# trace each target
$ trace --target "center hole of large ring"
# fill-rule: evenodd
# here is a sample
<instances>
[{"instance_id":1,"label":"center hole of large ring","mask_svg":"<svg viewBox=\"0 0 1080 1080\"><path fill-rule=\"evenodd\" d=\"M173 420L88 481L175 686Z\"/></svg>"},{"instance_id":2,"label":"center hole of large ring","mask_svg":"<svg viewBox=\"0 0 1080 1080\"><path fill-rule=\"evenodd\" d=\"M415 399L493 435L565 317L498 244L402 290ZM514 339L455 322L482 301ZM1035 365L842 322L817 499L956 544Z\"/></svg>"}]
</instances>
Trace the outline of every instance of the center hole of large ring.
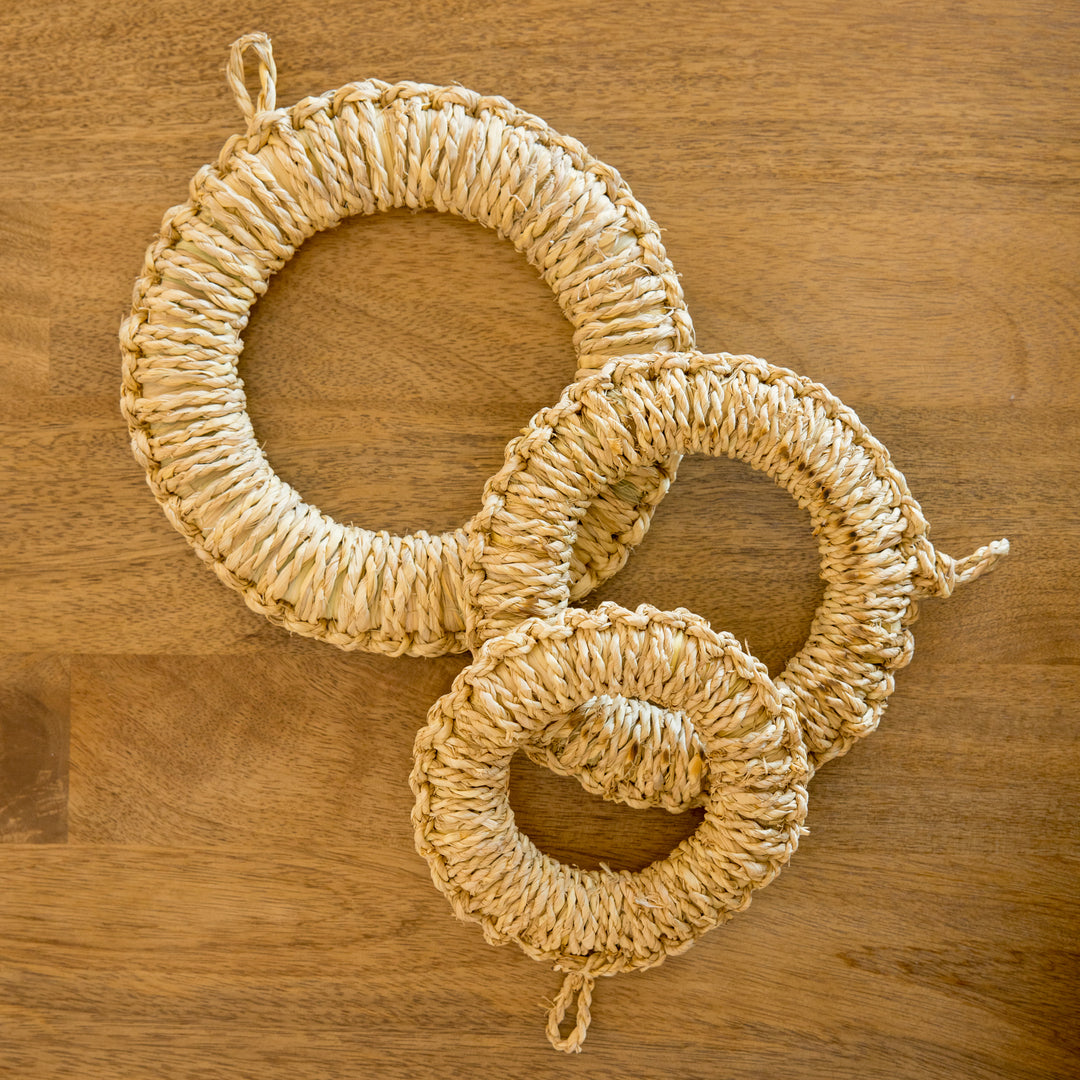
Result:
<instances>
[{"instance_id":1,"label":"center hole of large ring","mask_svg":"<svg viewBox=\"0 0 1080 1080\"><path fill-rule=\"evenodd\" d=\"M809 514L765 474L740 461L693 454L682 459L677 478L654 517L649 531L623 570L589 596L586 607L608 599L630 608L645 603L668 610L683 606L708 619L714 629L730 632L766 665L775 678L807 640L814 614L823 597L819 555Z\"/></svg>"},{"instance_id":2,"label":"center hole of large ring","mask_svg":"<svg viewBox=\"0 0 1080 1080\"><path fill-rule=\"evenodd\" d=\"M337 228L310 238L272 281L267 294L254 306L240 366L254 429L272 467L310 503L342 523L400 533L458 528L479 509L484 481L502 465L505 445L539 408L555 402L577 369L571 330L551 292L522 255L488 229L448 214L397 211L349 219Z\"/></svg>"},{"instance_id":3,"label":"center hole of large ring","mask_svg":"<svg viewBox=\"0 0 1080 1080\"><path fill-rule=\"evenodd\" d=\"M666 858L675 847L695 831L703 819L704 811L699 808L675 814L659 808L638 809L590 794L574 778L558 775L534 763L523 753L516 753L511 761L509 795L517 826L542 852L566 864L594 870L604 865L615 871L640 871L655 861Z\"/></svg>"}]
</instances>

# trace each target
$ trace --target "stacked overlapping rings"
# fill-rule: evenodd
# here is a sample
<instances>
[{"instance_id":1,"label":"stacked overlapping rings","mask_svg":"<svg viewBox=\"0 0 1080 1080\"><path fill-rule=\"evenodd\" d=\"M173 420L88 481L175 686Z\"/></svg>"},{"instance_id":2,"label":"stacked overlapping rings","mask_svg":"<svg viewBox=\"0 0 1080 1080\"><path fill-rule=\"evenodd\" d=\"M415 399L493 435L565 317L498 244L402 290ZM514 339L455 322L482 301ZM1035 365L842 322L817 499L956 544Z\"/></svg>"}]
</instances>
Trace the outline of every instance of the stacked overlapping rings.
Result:
<instances>
[{"instance_id":1,"label":"stacked overlapping rings","mask_svg":"<svg viewBox=\"0 0 1080 1080\"><path fill-rule=\"evenodd\" d=\"M581 1049L596 977L659 963L738 911L792 856L806 817L806 783L816 768L874 729L913 646L910 628L921 596L945 595L990 567L1009 545L999 540L959 562L933 549L922 512L887 453L852 412L821 386L752 357L701 354L658 229L615 171L506 101L461 89L368 80L277 110L273 56L265 34L234 42L227 73L248 126L193 178L189 201L168 211L135 288L132 314L122 326L123 410L154 495L202 559L255 610L293 631L349 648L427 655L474 649L473 661L432 709L415 742L416 846L460 917L479 922L491 942L514 942L567 974L549 1015L548 1036L560 1050ZM454 212L506 236L545 277L574 328L578 378L509 445L504 466L486 485L482 510L456 533L398 536L341 525L312 507L274 473L255 440L237 367L247 315L272 276L308 237L349 217L401 206ZM805 644L776 680L734 640L689 612L569 606L620 567L643 534L684 453L733 456L769 474L809 511L819 543L825 594ZM695 835L640 873L584 871L544 856L517 828L507 799L507 768L518 749L597 793L638 806L706 807ZM243 56L250 48L258 59L260 90L253 101L244 85ZM558 1029L576 994L575 1023L566 1037Z\"/></svg>"}]
</instances>

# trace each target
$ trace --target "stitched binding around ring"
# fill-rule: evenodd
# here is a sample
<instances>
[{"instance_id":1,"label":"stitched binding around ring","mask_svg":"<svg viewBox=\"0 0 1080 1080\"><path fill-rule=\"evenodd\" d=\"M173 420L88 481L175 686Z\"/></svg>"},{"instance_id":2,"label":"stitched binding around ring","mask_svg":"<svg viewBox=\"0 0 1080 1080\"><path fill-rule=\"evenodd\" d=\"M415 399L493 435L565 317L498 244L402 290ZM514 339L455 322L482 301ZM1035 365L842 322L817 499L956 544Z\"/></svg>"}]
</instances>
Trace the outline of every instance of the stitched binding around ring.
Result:
<instances>
[{"instance_id":1,"label":"stitched binding around ring","mask_svg":"<svg viewBox=\"0 0 1080 1080\"><path fill-rule=\"evenodd\" d=\"M933 548L924 514L887 452L850 409L821 385L755 358L691 353L622 358L567 388L560 403L541 412L508 448L504 468L489 481L466 565L474 641L509 631L528 616L554 616L572 600L568 570L579 520L595 493L635 468L687 453L728 455L767 473L808 511L818 540L825 592L807 641L776 680L792 692L813 770L876 728L894 686L894 672L909 663L913 648L912 624L920 597L950 594L954 586L986 572L1009 547L998 540L958 563ZM678 811L698 801L706 782L703 769L692 775L688 766L703 759L703 742L676 717L660 714L648 702L614 708L610 700L599 697L548 730L547 741L529 744L528 756L557 772L577 776L588 790L637 805L659 805Z\"/></svg>"},{"instance_id":2,"label":"stitched binding around ring","mask_svg":"<svg viewBox=\"0 0 1080 1080\"><path fill-rule=\"evenodd\" d=\"M589 1022L592 985L597 977L650 967L689 948L696 939L750 904L751 892L768 884L795 851L806 814L807 759L790 692L774 685L762 664L744 652L730 634L715 633L703 619L686 611L664 612L643 605L633 613L608 602L591 611L568 609L551 620L530 619L484 645L447 694L433 706L415 742L411 783L416 799L413 815L417 849L427 858L433 879L462 920L478 922L492 944L514 941L528 954L568 974L549 1016L548 1037L557 1049L579 1051ZM708 761L704 818L692 836L642 871L584 870L547 857L516 827L508 793L509 765L515 751L543 739L545 728L586 700L603 691L648 700L685 714L702 741ZM578 999L574 1028L563 1038L558 1027L575 993Z\"/></svg>"},{"instance_id":3,"label":"stitched binding around ring","mask_svg":"<svg viewBox=\"0 0 1080 1080\"><path fill-rule=\"evenodd\" d=\"M402 207L450 212L493 229L522 253L548 283L572 326L579 368L589 370L626 351L690 348L694 337L678 281L653 222L615 170L590 156L583 146L504 100L458 87L366 80L279 109L276 104L276 71L268 37L252 33L233 44L227 77L246 121L246 131L228 140L215 163L196 172L188 201L167 211L135 287L132 312L121 327L124 414L152 491L174 525L227 585L241 592L249 606L285 628L347 648L428 655L467 649L461 567L467 532L398 536L339 524L308 504L272 471L252 429L237 365L248 315L272 276L310 236L351 216ZM675 474L676 458L627 476L624 483L600 494L583 521L573 559L574 595L583 596L622 565ZM259 90L253 99L244 82L244 55L250 49L258 61Z\"/></svg>"}]
</instances>

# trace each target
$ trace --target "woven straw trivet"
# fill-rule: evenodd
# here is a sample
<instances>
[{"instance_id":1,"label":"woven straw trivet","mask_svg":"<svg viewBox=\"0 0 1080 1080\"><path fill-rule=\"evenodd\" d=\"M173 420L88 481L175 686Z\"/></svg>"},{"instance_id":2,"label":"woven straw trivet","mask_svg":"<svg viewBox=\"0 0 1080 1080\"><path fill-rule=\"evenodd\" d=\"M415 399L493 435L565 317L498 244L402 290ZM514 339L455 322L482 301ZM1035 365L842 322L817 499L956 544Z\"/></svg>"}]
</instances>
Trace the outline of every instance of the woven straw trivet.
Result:
<instances>
[{"instance_id":1,"label":"woven straw trivet","mask_svg":"<svg viewBox=\"0 0 1080 1080\"><path fill-rule=\"evenodd\" d=\"M699 615L643 607L633 612L605 603L596 610L569 609L553 620L531 619L487 643L430 712L416 739L412 786L417 799L413 814L418 849L427 859L436 885L449 898L459 918L478 922L493 945L516 941L527 954L568 973L549 1015L548 1036L557 1050L579 1051L589 1023L592 986L597 977L657 965L748 905L752 891L769 883L795 850L806 813L807 762L790 693L774 685L762 664L745 653L730 634L716 634ZM516 826L508 795L508 770L514 752L538 739L553 721L604 691L647 700L684 714L702 742L708 765L704 818L692 836L641 872L590 871L563 864L540 852ZM558 1027L574 995L578 995L574 1028L564 1039Z\"/></svg>"},{"instance_id":2,"label":"woven straw trivet","mask_svg":"<svg viewBox=\"0 0 1080 1080\"><path fill-rule=\"evenodd\" d=\"M416 844L460 917L480 922L490 941L512 941L568 974L549 1014L548 1036L559 1050L581 1049L595 977L657 964L742 908L791 856L804 825L807 781L816 767L877 726L898 669L910 660L917 601L978 576L1009 548L1002 540L959 562L934 550L919 506L885 451L851 412L821 386L750 357L696 354L679 286L651 221L613 170L510 103L456 88L364 81L278 111L270 41L257 33L234 43L227 75L249 124L193 180L190 201L168 212L136 288L132 314L122 329L125 416L155 496L201 557L255 609L292 630L349 648L429 655L472 647L479 651L416 737L414 775ZM400 537L341 526L307 504L274 474L255 441L236 368L248 313L272 276L307 238L350 215L403 206L451 211L496 229L539 269L574 327L580 380L509 445L505 467L487 484L482 512L457 533ZM685 452L727 453L769 473L809 511L819 540L826 591L808 641L774 683L757 661L690 612L567 607L626 561ZM636 874L581 871L546 858L514 826L506 791L508 762L518 748L609 798L676 809L703 802L704 824L669 856ZM243 59L250 48L259 60L260 91L253 102L244 85ZM576 1023L565 1038L558 1027L576 994Z\"/></svg>"},{"instance_id":3,"label":"woven straw trivet","mask_svg":"<svg viewBox=\"0 0 1080 1080\"><path fill-rule=\"evenodd\" d=\"M595 494L635 469L687 453L732 456L768 474L808 511L819 546L824 594L806 642L776 681L792 691L812 771L876 728L895 684L894 672L910 662L919 598L950 595L956 586L979 576L1008 551L1008 541L996 541L959 562L932 547L924 514L885 449L852 411L820 384L752 357L665 353L618 360L567 388L560 403L538 413L525 431L508 445L505 465L488 483L467 560L467 585L477 621L469 628L478 640L513 630L524 618L556 615L572 600L569 567L579 522ZM706 783L704 743L695 729L648 702L600 699L561 718L527 746L529 757L559 773L577 776L588 790L637 806L660 805L677 812L700 801Z\"/></svg>"},{"instance_id":4,"label":"woven straw trivet","mask_svg":"<svg viewBox=\"0 0 1080 1080\"><path fill-rule=\"evenodd\" d=\"M393 535L339 524L302 500L269 466L252 429L237 365L249 312L271 277L307 238L352 216L401 207L451 212L495 230L525 256L547 282L572 326L579 368L586 371L621 353L692 347L693 332L676 274L666 258L659 231L615 170L590 156L582 145L499 97L484 97L463 88L367 80L277 109L274 58L266 34L250 34L233 44L227 74L248 129L227 141L217 161L195 173L188 202L167 211L134 290L133 311L121 329L124 372L122 407L151 488L171 521L226 584L241 592L250 607L290 630L348 648L427 655L466 650L461 564L467 533ZM600 493L582 523L572 562L573 596L581 597L624 564L630 546L640 540L678 465L673 458L627 476L628 482ZM257 56L260 88L253 102L244 82L244 53Z\"/></svg>"}]
</instances>

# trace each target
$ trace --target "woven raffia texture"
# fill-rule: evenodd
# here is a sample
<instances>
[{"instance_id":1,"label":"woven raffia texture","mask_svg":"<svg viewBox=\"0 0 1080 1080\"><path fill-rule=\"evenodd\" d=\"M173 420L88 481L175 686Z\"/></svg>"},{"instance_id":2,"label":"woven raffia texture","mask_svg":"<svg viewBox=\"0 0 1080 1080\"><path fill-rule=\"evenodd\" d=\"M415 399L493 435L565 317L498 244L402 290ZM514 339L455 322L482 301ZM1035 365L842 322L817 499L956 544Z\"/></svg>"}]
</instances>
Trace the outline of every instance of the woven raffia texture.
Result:
<instances>
[{"instance_id":1,"label":"woven raffia texture","mask_svg":"<svg viewBox=\"0 0 1080 1080\"><path fill-rule=\"evenodd\" d=\"M977 577L1009 549L1006 541L997 541L959 562L933 548L925 516L887 452L852 411L820 384L752 357L665 353L612 361L605 369L568 387L558 405L541 411L508 447L505 466L488 483L466 566L473 634L478 640L512 630L526 617L555 615L570 603L572 554L580 520L596 494L634 469L689 452L730 456L770 475L808 511L819 546L824 595L807 640L776 681L791 691L813 769L876 728L894 685L894 672L910 662L919 597L949 595L956 585ZM677 811L700 800L706 774L701 733L648 702L613 702L601 698L585 704L528 747L529 756L558 772L578 776L589 790L636 805L662 805Z\"/></svg>"},{"instance_id":2,"label":"woven raffia texture","mask_svg":"<svg viewBox=\"0 0 1080 1080\"><path fill-rule=\"evenodd\" d=\"M678 281L653 223L616 172L533 115L462 88L367 80L277 110L274 59L264 34L234 42L227 75L248 126L193 178L189 201L168 211L135 288L132 312L121 328L124 409L136 453L167 516L218 576L273 622L342 647L424 655L477 650L416 737L413 782L416 844L459 917L478 922L491 942L512 942L567 974L549 1014L548 1036L559 1050L581 1049L596 977L657 964L740 910L789 860L804 826L807 782L816 768L877 727L899 669L910 661L919 598L945 595L990 567L1009 547L1001 540L958 562L934 549L922 511L886 451L851 411L819 384L754 358L698 354ZM237 367L249 312L276 272L308 237L349 217L399 207L450 212L498 231L541 273L573 327L579 379L509 444L504 468L487 483L480 513L456 533L396 535L340 525L307 503L269 467L253 432ZM819 544L824 595L807 641L776 680L732 638L690 613L600 606L594 613L568 606L618 569L642 536L684 453L727 454L769 474L807 510ZM702 825L667 857L638 872L586 871L551 860L516 829L508 798L509 761L518 749L599 794L638 806L705 807ZM244 54L257 58L258 93L245 87ZM568 1035L559 1028L576 997L575 1020Z\"/></svg>"},{"instance_id":3,"label":"woven raffia texture","mask_svg":"<svg viewBox=\"0 0 1080 1080\"><path fill-rule=\"evenodd\" d=\"M341 525L308 504L269 467L252 430L237 365L249 312L272 276L308 237L349 217L400 207L451 212L492 229L512 243L543 276L573 326L579 369L594 369L616 354L692 347L693 333L676 274L666 257L657 227L615 170L590 156L584 147L501 98L483 96L462 88L367 80L276 110L274 61L265 35L250 35L234 44L227 74L249 127L228 141L216 162L197 171L187 202L168 211L135 287L132 313L121 328L124 374L122 404L137 455L167 516L223 581L241 592L250 607L290 630L349 648L427 655L466 650L461 563L468 533L394 535ZM573 558L574 596L581 597L622 565L675 473L676 457L628 474L626 482L599 494L582 522ZM260 90L253 101L244 85L244 51L256 53Z\"/></svg>"},{"instance_id":4,"label":"woven raffia texture","mask_svg":"<svg viewBox=\"0 0 1080 1080\"><path fill-rule=\"evenodd\" d=\"M806 757L790 693L776 688L761 663L745 653L731 635L714 633L703 619L686 611L664 612L644 607L633 613L607 603L592 611L573 608L551 620L531 619L487 643L430 712L427 725L417 734L412 785L417 798L413 816L418 849L428 860L434 880L461 918L479 922L491 943L516 942L530 955L570 973L549 1017L549 1036L558 1049L578 1050L588 1025L592 985L596 977L651 966L678 952L749 904L752 891L769 883L795 850L806 813ZM604 690L680 711L695 727L709 765L703 822L667 856L637 873L579 869L545 856L515 825L508 792L509 765L515 751L532 743L557 719ZM576 1024L564 1039L557 1028L574 993L578 995Z\"/></svg>"}]
</instances>

